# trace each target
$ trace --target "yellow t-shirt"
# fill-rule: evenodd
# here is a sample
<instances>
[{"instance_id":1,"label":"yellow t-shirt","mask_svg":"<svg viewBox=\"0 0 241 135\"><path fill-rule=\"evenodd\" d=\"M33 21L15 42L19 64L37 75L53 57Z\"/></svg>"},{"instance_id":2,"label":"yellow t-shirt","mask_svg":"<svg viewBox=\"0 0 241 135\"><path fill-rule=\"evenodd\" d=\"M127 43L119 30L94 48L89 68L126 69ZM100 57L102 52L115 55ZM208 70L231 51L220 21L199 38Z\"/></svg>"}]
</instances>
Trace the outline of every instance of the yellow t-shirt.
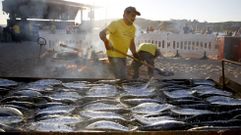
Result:
<instances>
[{"instance_id":1,"label":"yellow t-shirt","mask_svg":"<svg viewBox=\"0 0 241 135\"><path fill-rule=\"evenodd\" d=\"M148 52L152 54L154 57L157 49L157 46L155 44L149 43L143 43L139 45L138 50L137 52L142 51Z\"/></svg>"},{"instance_id":2,"label":"yellow t-shirt","mask_svg":"<svg viewBox=\"0 0 241 135\"><path fill-rule=\"evenodd\" d=\"M131 40L134 39L135 35L136 29L134 25L126 25L123 19L118 19L120 20L113 21L107 28L107 35L109 35L109 40L113 47L114 48L124 53L127 53L130 46ZM111 57L112 57L124 58L127 57L117 52L109 50L107 50L107 55Z\"/></svg>"},{"instance_id":3,"label":"yellow t-shirt","mask_svg":"<svg viewBox=\"0 0 241 135\"><path fill-rule=\"evenodd\" d=\"M19 25L16 25L16 23L13 27L13 29L14 33L19 34L20 33L20 29Z\"/></svg>"}]
</instances>

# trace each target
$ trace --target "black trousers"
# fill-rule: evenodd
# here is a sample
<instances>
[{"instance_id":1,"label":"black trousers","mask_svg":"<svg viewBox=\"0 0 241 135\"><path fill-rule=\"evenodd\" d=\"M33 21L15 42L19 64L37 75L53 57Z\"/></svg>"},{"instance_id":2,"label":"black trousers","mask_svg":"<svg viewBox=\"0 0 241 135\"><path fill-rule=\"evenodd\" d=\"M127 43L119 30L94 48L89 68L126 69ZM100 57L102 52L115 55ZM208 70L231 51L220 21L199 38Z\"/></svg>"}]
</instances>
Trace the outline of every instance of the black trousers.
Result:
<instances>
[{"instance_id":1,"label":"black trousers","mask_svg":"<svg viewBox=\"0 0 241 135\"><path fill-rule=\"evenodd\" d=\"M155 58L151 53L143 51L139 51L141 52L138 52L139 60L143 61L153 66L154 68L154 60ZM139 69L142 65L143 64L137 61L133 60L131 65L133 69L134 73L135 74L131 77L134 79L137 79L139 76ZM153 75L153 68L148 67L148 73L149 77L152 77Z\"/></svg>"}]
</instances>

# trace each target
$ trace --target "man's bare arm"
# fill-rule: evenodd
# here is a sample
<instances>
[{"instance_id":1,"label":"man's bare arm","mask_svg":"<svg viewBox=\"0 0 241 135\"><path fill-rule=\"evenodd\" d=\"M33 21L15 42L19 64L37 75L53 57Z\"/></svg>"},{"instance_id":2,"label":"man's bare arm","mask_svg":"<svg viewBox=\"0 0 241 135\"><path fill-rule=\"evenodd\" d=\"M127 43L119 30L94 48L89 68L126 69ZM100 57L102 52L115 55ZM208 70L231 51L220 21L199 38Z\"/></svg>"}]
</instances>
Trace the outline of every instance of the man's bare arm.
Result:
<instances>
[{"instance_id":1,"label":"man's bare arm","mask_svg":"<svg viewBox=\"0 0 241 135\"><path fill-rule=\"evenodd\" d=\"M100 39L103 41L105 46L106 50L108 50L112 49L112 45L111 47L109 40L106 38L107 34L106 36L107 28L106 28L102 30L99 34Z\"/></svg>"}]
</instances>

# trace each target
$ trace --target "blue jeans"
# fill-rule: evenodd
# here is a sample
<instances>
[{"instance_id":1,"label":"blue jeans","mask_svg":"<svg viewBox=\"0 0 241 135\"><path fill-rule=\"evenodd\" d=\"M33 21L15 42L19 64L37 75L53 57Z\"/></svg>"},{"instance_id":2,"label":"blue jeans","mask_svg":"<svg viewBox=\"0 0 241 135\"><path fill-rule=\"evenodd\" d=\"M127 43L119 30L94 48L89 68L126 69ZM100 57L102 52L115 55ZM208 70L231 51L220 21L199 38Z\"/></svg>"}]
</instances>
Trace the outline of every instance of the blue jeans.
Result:
<instances>
[{"instance_id":1,"label":"blue jeans","mask_svg":"<svg viewBox=\"0 0 241 135\"><path fill-rule=\"evenodd\" d=\"M108 57L109 61L111 65L111 69L115 77L115 78L120 79L127 79L127 69L126 62L127 64L126 59L127 58L120 58Z\"/></svg>"}]
</instances>

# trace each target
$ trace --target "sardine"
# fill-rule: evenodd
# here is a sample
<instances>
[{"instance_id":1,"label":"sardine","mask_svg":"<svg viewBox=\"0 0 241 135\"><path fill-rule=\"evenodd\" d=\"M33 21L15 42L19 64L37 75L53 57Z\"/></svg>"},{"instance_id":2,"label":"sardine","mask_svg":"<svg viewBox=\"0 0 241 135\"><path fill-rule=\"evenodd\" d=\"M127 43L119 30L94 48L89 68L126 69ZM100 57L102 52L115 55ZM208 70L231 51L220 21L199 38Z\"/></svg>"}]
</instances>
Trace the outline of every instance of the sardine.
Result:
<instances>
[{"instance_id":1,"label":"sardine","mask_svg":"<svg viewBox=\"0 0 241 135\"><path fill-rule=\"evenodd\" d=\"M161 112L164 111L168 110L174 107L173 105L167 104L162 104L150 102L151 103L143 103L136 106L132 108L131 107L131 111L132 113L143 114L156 114Z\"/></svg>"},{"instance_id":2,"label":"sardine","mask_svg":"<svg viewBox=\"0 0 241 135\"><path fill-rule=\"evenodd\" d=\"M91 88L84 82L80 82L76 81L78 82L69 82L61 84L65 87L68 88L69 88L72 89L70 88L81 90L85 90Z\"/></svg>"},{"instance_id":3,"label":"sardine","mask_svg":"<svg viewBox=\"0 0 241 135\"><path fill-rule=\"evenodd\" d=\"M226 127L231 126L240 126L240 128L241 128L240 124L241 126L241 120L239 119L232 119L228 120L222 120L208 121L202 121L195 123L192 124L198 124L200 126L228 126Z\"/></svg>"},{"instance_id":4,"label":"sardine","mask_svg":"<svg viewBox=\"0 0 241 135\"><path fill-rule=\"evenodd\" d=\"M75 130L72 127L64 124L52 123L51 123L36 122L32 123L31 122L30 126L26 127L29 128L27 129L31 131L46 132L72 132Z\"/></svg>"},{"instance_id":5,"label":"sardine","mask_svg":"<svg viewBox=\"0 0 241 135\"><path fill-rule=\"evenodd\" d=\"M15 100L7 102L6 101L5 105L14 105L23 107L29 109L35 109L35 104L33 102L25 101L13 101Z\"/></svg>"},{"instance_id":6,"label":"sardine","mask_svg":"<svg viewBox=\"0 0 241 135\"><path fill-rule=\"evenodd\" d=\"M175 118L170 116L164 116L166 115L162 116L156 116L154 117L153 115L153 117L149 115L143 115L133 114L134 119L140 123L146 125L150 125L154 123L156 123L160 121L167 120L175 120Z\"/></svg>"},{"instance_id":7,"label":"sardine","mask_svg":"<svg viewBox=\"0 0 241 135\"><path fill-rule=\"evenodd\" d=\"M138 130L145 131L154 131L169 130L183 130L190 129L192 126L189 124L181 121L173 120L161 120L161 121L154 123L153 123L150 125L139 126L138 129Z\"/></svg>"},{"instance_id":8,"label":"sardine","mask_svg":"<svg viewBox=\"0 0 241 135\"><path fill-rule=\"evenodd\" d=\"M241 106L241 101L240 99L236 99L231 97L221 96L210 96L212 97L208 97L206 100L209 102L214 105L218 105L231 106Z\"/></svg>"},{"instance_id":9,"label":"sardine","mask_svg":"<svg viewBox=\"0 0 241 135\"><path fill-rule=\"evenodd\" d=\"M36 117L40 117L48 115L59 114L69 114L76 108L72 106L65 106L61 105L59 106L54 106L45 108L40 110L36 112Z\"/></svg>"},{"instance_id":10,"label":"sardine","mask_svg":"<svg viewBox=\"0 0 241 135\"><path fill-rule=\"evenodd\" d=\"M14 87L18 85L18 82L12 81L13 80L4 79L0 78L0 87Z\"/></svg>"},{"instance_id":11,"label":"sardine","mask_svg":"<svg viewBox=\"0 0 241 135\"><path fill-rule=\"evenodd\" d=\"M177 99L180 98L195 98L193 95L192 96L193 92L189 90L185 90L183 89L181 90L167 91L163 91L164 94L169 98Z\"/></svg>"},{"instance_id":12,"label":"sardine","mask_svg":"<svg viewBox=\"0 0 241 135\"><path fill-rule=\"evenodd\" d=\"M218 89L212 86L206 85L198 85L200 86L193 87L192 90L196 92L194 93L199 97L206 97L218 95L223 96L232 96L232 93L230 92Z\"/></svg>"},{"instance_id":13,"label":"sardine","mask_svg":"<svg viewBox=\"0 0 241 135\"><path fill-rule=\"evenodd\" d=\"M97 103L92 103L87 105L83 107L83 110L100 111L121 111L125 110L125 107L120 104L110 104L102 102L95 102Z\"/></svg>"},{"instance_id":14,"label":"sardine","mask_svg":"<svg viewBox=\"0 0 241 135\"><path fill-rule=\"evenodd\" d=\"M0 122L0 129L2 129L2 131L7 132L23 132L24 130L20 128L18 128L15 126L11 126L4 124Z\"/></svg>"},{"instance_id":15,"label":"sardine","mask_svg":"<svg viewBox=\"0 0 241 135\"><path fill-rule=\"evenodd\" d=\"M210 80L198 79L194 79L193 81L192 79L192 84L193 86L204 85L215 86L216 85L214 81Z\"/></svg>"},{"instance_id":16,"label":"sardine","mask_svg":"<svg viewBox=\"0 0 241 135\"><path fill-rule=\"evenodd\" d=\"M84 97L115 97L118 93L117 89L116 87L112 85L106 85L108 84L101 86L95 86L90 89L86 92L86 96Z\"/></svg>"},{"instance_id":17,"label":"sardine","mask_svg":"<svg viewBox=\"0 0 241 135\"><path fill-rule=\"evenodd\" d=\"M23 117L19 116L1 116L0 114L0 123L3 124L9 125L14 124L16 124L21 122L25 119Z\"/></svg>"},{"instance_id":18,"label":"sardine","mask_svg":"<svg viewBox=\"0 0 241 135\"><path fill-rule=\"evenodd\" d=\"M62 84L62 81L54 79L43 79L41 80L37 80L39 81L32 82L32 84L39 85L50 86L54 86Z\"/></svg>"},{"instance_id":19,"label":"sardine","mask_svg":"<svg viewBox=\"0 0 241 135\"><path fill-rule=\"evenodd\" d=\"M204 131L208 131L215 130L213 131L224 130L234 130L232 131L236 130L240 130L240 126L200 126L196 127L188 129L188 131L199 131L199 130Z\"/></svg>"},{"instance_id":20,"label":"sardine","mask_svg":"<svg viewBox=\"0 0 241 135\"><path fill-rule=\"evenodd\" d=\"M148 97L153 96L155 95L156 96L155 90L156 90L155 88L147 87L147 88L144 86L138 87L130 86L126 86L125 88L124 86L124 91L123 95L132 96L139 97L137 96L141 97L139 96L145 97L150 96Z\"/></svg>"},{"instance_id":21,"label":"sardine","mask_svg":"<svg viewBox=\"0 0 241 135\"><path fill-rule=\"evenodd\" d=\"M162 102L161 100L156 98L142 97L125 96L123 96L119 98L119 101L124 104L130 107L136 106L142 103L151 102L158 103L162 103Z\"/></svg>"},{"instance_id":22,"label":"sardine","mask_svg":"<svg viewBox=\"0 0 241 135\"><path fill-rule=\"evenodd\" d=\"M214 112L207 110L202 110L187 108L172 108L171 111L172 112L178 115L196 115L205 114L209 114L214 113Z\"/></svg>"},{"instance_id":23,"label":"sardine","mask_svg":"<svg viewBox=\"0 0 241 135\"><path fill-rule=\"evenodd\" d=\"M16 96L22 96L35 97L39 97L43 96L40 92L33 90L18 90L20 91L16 91L11 94L11 95Z\"/></svg>"},{"instance_id":24,"label":"sardine","mask_svg":"<svg viewBox=\"0 0 241 135\"><path fill-rule=\"evenodd\" d=\"M37 122L46 123L51 123L55 124L53 123L64 124L68 124L66 125L75 124L83 121L83 118L75 116L71 117L73 116L59 116L57 117L47 118L39 121Z\"/></svg>"},{"instance_id":25,"label":"sardine","mask_svg":"<svg viewBox=\"0 0 241 135\"><path fill-rule=\"evenodd\" d=\"M51 91L55 90L53 88L53 86L47 85L42 85L31 83L29 83L29 84L23 87L22 89L26 90L29 89L27 90L32 90L37 91L41 93L46 93L50 91Z\"/></svg>"},{"instance_id":26,"label":"sardine","mask_svg":"<svg viewBox=\"0 0 241 135\"><path fill-rule=\"evenodd\" d=\"M171 99L167 101L169 104L178 105L176 106L181 106L190 105L190 106L194 104L208 104L204 102L206 101L199 100L201 99L187 98L181 98L179 99Z\"/></svg>"},{"instance_id":27,"label":"sardine","mask_svg":"<svg viewBox=\"0 0 241 135\"><path fill-rule=\"evenodd\" d=\"M19 123L23 121L24 117L23 113L19 110L15 108L11 107L0 107L0 123L5 124L14 124Z\"/></svg>"},{"instance_id":28,"label":"sardine","mask_svg":"<svg viewBox=\"0 0 241 135\"><path fill-rule=\"evenodd\" d=\"M23 117L23 113L19 110L15 108L9 107L0 106L0 115L5 116L18 116Z\"/></svg>"},{"instance_id":29,"label":"sardine","mask_svg":"<svg viewBox=\"0 0 241 135\"><path fill-rule=\"evenodd\" d=\"M102 120L100 121L99 121L92 123L85 127L86 129L93 130L112 131L130 131L130 129L129 128L118 123L112 121Z\"/></svg>"},{"instance_id":30,"label":"sardine","mask_svg":"<svg viewBox=\"0 0 241 135\"><path fill-rule=\"evenodd\" d=\"M112 120L117 119L115 120L120 120L127 121L126 118L125 118L121 115L117 113L109 111L98 111L84 110L86 111L82 111L81 110L80 115L85 117L89 119L104 119L108 120L106 119Z\"/></svg>"},{"instance_id":31,"label":"sardine","mask_svg":"<svg viewBox=\"0 0 241 135\"><path fill-rule=\"evenodd\" d=\"M11 88L6 88L0 87L0 90L1 96L5 96L3 95L8 94L9 91L11 91Z\"/></svg>"},{"instance_id":32,"label":"sardine","mask_svg":"<svg viewBox=\"0 0 241 135\"><path fill-rule=\"evenodd\" d=\"M79 93L75 92L56 92L50 95L48 95L49 98L54 101L65 101L65 100L74 102L82 98L82 97Z\"/></svg>"},{"instance_id":33,"label":"sardine","mask_svg":"<svg viewBox=\"0 0 241 135\"><path fill-rule=\"evenodd\" d=\"M37 104L46 103L52 100L49 99L51 98L45 97L36 97L22 96L8 96L10 97L3 98L1 101L1 103L4 103L12 101L23 101L32 102Z\"/></svg>"}]
</instances>

